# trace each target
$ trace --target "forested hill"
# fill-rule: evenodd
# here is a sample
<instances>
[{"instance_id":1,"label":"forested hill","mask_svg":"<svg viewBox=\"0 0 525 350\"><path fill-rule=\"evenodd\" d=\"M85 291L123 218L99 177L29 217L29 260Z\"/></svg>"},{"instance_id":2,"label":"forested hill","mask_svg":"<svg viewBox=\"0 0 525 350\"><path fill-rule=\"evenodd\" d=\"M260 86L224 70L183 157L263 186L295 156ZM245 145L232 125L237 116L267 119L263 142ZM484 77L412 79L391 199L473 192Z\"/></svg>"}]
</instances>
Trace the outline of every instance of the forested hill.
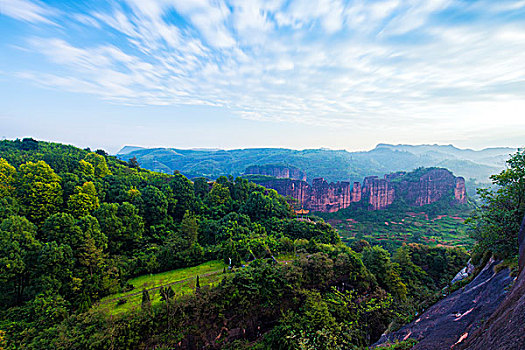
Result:
<instances>
[{"instance_id":1,"label":"forested hill","mask_svg":"<svg viewBox=\"0 0 525 350\"><path fill-rule=\"evenodd\" d=\"M346 181L361 181L364 177L400 171L408 171L421 167L440 167L449 169L458 176L464 177L467 181L467 186L473 186L468 183L471 178L480 183L489 183L489 176L503 169L505 161L514 150L510 148L492 148L479 151L457 148L453 146L425 145L416 146L379 144L375 149L364 152L350 152L343 150L316 149L296 150L280 148L263 148L228 150L156 148L149 149L137 147L125 146L117 155L120 159L128 160L135 157L142 167L157 171L171 174L176 170L191 178L201 176L213 179L223 175L241 176L249 166L264 166L270 164L280 164L298 168L306 173L307 181L321 177L329 182ZM472 188L471 193L476 193Z\"/></svg>"},{"instance_id":2,"label":"forested hill","mask_svg":"<svg viewBox=\"0 0 525 350\"><path fill-rule=\"evenodd\" d=\"M45 292L60 295L74 309L87 307L99 297L118 291L130 276L163 271L215 259L231 258L234 267L243 261L266 256L294 239L315 239L319 243L333 244L339 242L339 237L329 225L321 223L300 222L292 220L293 212L285 200L275 192L242 179L222 178L211 184L203 179L191 181L182 175L166 175L139 168L136 163L120 161L101 150L93 152L70 146L26 139L0 142L0 205L2 266L3 270L0 299L3 305L17 305Z\"/></svg>"}]
</instances>

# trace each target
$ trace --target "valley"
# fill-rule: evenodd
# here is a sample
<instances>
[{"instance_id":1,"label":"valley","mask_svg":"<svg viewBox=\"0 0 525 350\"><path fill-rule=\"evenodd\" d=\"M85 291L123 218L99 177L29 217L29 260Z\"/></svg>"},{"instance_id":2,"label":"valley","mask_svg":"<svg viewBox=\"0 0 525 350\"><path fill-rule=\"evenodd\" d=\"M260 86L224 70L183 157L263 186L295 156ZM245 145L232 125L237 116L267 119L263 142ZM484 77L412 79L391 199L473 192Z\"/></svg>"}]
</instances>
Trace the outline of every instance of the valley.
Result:
<instances>
[{"instance_id":1,"label":"valley","mask_svg":"<svg viewBox=\"0 0 525 350\"><path fill-rule=\"evenodd\" d=\"M180 174L163 174L141 168L135 160L122 161L103 152L28 139L0 142L0 264L1 291L0 334L8 350L23 347L68 349L145 348L169 346L177 348L274 349L299 349L304 342L321 349L353 347L363 349L378 341L385 332L395 337L402 328L439 301L469 283L490 262L504 282L516 270L514 241L494 238L493 217L469 198L464 180L444 168L418 168L412 171L365 177L362 183L315 181L307 183L303 169L269 165L254 167L243 177L222 176L212 181L201 177L191 180ZM465 318L467 328L497 308L504 298L504 284L496 285L488 306ZM432 334L407 332L399 345L381 345L386 349L417 347L432 339ZM485 203L497 203L506 192L481 192ZM503 214L504 218L521 216L519 210ZM508 172L493 178L506 184ZM457 275L468 264L468 273ZM515 228L497 235L513 234Z\"/></svg>"}]
</instances>

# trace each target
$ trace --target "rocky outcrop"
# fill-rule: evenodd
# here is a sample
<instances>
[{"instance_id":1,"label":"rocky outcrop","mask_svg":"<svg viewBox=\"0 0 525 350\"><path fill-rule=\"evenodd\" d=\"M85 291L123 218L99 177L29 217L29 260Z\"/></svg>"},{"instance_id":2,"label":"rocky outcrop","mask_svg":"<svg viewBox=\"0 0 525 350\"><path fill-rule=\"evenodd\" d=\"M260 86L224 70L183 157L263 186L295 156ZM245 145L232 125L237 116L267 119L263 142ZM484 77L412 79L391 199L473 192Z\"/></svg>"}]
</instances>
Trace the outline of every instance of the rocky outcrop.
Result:
<instances>
[{"instance_id":1,"label":"rocky outcrop","mask_svg":"<svg viewBox=\"0 0 525 350\"><path fill-rule=\"evenodd\" d=\"M268 180L260 183L265 187L275 189L280 195L292 197L298 201L300 206L313 211L332 212L348 207L352 200L352 198L356 198L356 194L352 195L352 188L349 182L328 183L323 178L315 178L311 185L304 181L299 180L281 179Z\"/></svg>"},{"instance_id":2,"label":"rocky outcrop","mask_svg":"<svg viewBox=\"0 0 525 350\"><path fill-rule=\"evenodd\" d=\"M472 264L471 259L470 259L465 267L457 273L455 277L452 279L451 284L453 284L462 280L470 276L475 270L475 266Z\"/></svg>"},{"instance_id":3,"label":"rocky outcrop","mask_svg":"<svg viewBox=\"0 0 525 350\"><path fill-rule=\"evenodd\" d=\"M445 196L453 195L456 202L462 204L466 204L466 192L464 179L460 177L456 177L449 171L445 169L431 169L418 178L417 180L411 179L407 181L402 181L403 177L398 177L395 179L401 179L397 186L399 191L406 193L405 198L406 202L410 205L419 206L430 204L438 201Z\"/></svg>"},{"instance_id":4,"label":"rocky outcrop","mask_svg":"<svg viewBox=\"0 0 525 350\"><path fill-rule=\"evenodd\" d=\"M361 184L358 182L354 182L351 192L350 196L350 202L360 202L362 197L362 193Z\"/></svg>"},{"instance_id":5,"label":"rocky outcrop","mask_svg":"<svg viewBox=\"0 0 525 350\"><path fill-rule=\"evenodd\" d=\"M245 175L261 175L270 176L278 178L288 178L290 179L306 181L306 176L305 172L298 168L291 166L277 165L269 164L264 165L255 165L248 167L245 171Z\"/></svg>"},{"instance_id":6,"label":"rocky outcrop","mask_svg":"<svg viewBox=\"0 0 525 350\"><path fill-rule=\"evenodd\" d=\"M418 350L440 350L444 349L465 350L518 350L525 349L525 218L524 216L518 236L519 250L519 275L515 280L509 274L509 270L505 268L495 273L494 268L500 262L491 259L480 273L467 285L432 306L413 322L390 334L382 336L380 340L373 346L411 338L420 341L413 349ZM507 290L513 282L512 289Z\"/></svg>"},{"instance_id":7,"label":"rocky outcrop","mask_svg":"<svg viewBox=\"0 0 525 350\"><path fill-rule=\"evenodd\" d=\"M525 217L524 217L518 237L520 254L519 259L519 264L520 272L509 294L492 315L476 330L467 334L464 341L458 344L457 349L470 349L474 350L491 349L512 350L525 349L525 247Z\"/></svg>"},{"instance_id":8,"label":"rocky outcrop","mask_svg":"<svg viewBox=\"0 0 525 350\"><path fill-rule=\"evenodd\" d=\"M312 183L311 189L305 202L308 203L308 209L315 211L334 212L340 209L348 207L351 202L351 187L349 182L345 182L329 183L322 178L315 178Z\"/></svg>"},{"instance_id":9,"label":"rocky outcrop","mask_svg":"<svg viewBox=\"0 0 525 350\"><path fill-rule=\"evenodd\" d=\"M455 203L463 204L467 201L464 178L456 177L449 171L445 169L433 168L435 169L419 169L413 173L399 172L385 175L382 179L376 176L365 177L362 187L358 181L352 185L348 182L329 183L322 178L315 178L311 185L303 180L277 179L259 181L263 186L274 189L281 195L294 197L304 208L314 211L332 212L348 207L352 203L360 203L365 207L371 210L379 210L387 208L397 199L403 200L408 204L414 206L420 206L433 203L445 199ZM289 174L282 170L281 175Z\"/></svg>"},{"instance_id":10,"label":"rocky outcrop","mask_svg":"<svg viewBox=\"0 0 525 350\"><path fill-rule=\"evenodd\" d=\"M451 294L446 298L436 303L422 314L419 318L395 332L383 336L375 345L404 340L411 338L420 341L412 350L435 350L456 348L467 335L475 329L494 312L504 299L507 293L505 289L511 283L512 279L509 275L509 269L503 269L495 274L494 267L500 262L491 259L480 273L466 286ZM502 349L498 347L483 347L479 349Z\"/></svg>"},{"instance_id":11,"label":"rocky outcrop","mask_svg":"<svg viewBox=\"0 0 525 350\"><path fill-rule=\"evenodd\" d=\"M363 192L367 198L372 210L378 210L383 209L387 207L392 204L395 198L395 189L387 179L379 179L375 177L369 177L365 178Z\"/></svg>"},{"instance_id":12,"label":"rocky outcrop","mask_svg":"<svg viewBox=\"0 0 525 350\"><path fill-rule=\"evenodd\" d=\"M454 196L457 202L461 204L463 204L467 203L466 191L465 182L464 178L458 176L455 180Z\"/></svg>"}]
</instances>

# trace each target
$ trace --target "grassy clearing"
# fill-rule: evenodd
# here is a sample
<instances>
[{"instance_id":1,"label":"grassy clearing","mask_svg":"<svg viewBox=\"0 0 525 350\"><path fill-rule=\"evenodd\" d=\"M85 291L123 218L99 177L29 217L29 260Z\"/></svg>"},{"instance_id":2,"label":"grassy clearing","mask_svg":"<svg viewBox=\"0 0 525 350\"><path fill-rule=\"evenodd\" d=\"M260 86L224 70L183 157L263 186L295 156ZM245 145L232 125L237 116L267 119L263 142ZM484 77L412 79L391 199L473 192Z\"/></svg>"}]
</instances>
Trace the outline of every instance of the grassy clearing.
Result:
<instances>
[{"instance_id":1,"label":"grassy clearing","mask_svg":"<svg viewBox=\"0 0 525 350\"><path fill-rule=\"evenodd\" d=\"M114 294L106 297L100 300L96 308L106 310L111 314L119 314L140 306L142 298L142 289L148 289L152 303L160 302L160 296L158 288L162 286L171 285L176 295L180 295L189 293L193 293L195 288L196 276L199 276L201 286L217 285L224 277L223 268L227 266L221 261L210 261L194 267L183 268L156 274L152 274L140 276L129 281L134 288L130 291ZM126 302L119 305L121 299L127 300Z\"/></svg>"},{"instance_id":2,"label":"grassy clearing","mask_svg":"<svg viewBox=\"0 0 525 350\"><path fill-rule=\"evenodd\" d=\"M176 297L195 292L196 276L199 276L199 280L201 287L208 286L217 286L226 275L222 273L224 268L228 266L221 261L210 261L194 267L183 268L156 274L152 274L140 276L129 281L134 288L130 291L114 294L101 299L95 307L98 310L103 310L111 315L116 315L125 313L136 308L140 308L142 299L142 289L148 289L152 304L161 302L159 287L169 285L174 290ZM293 254L282 255L276 257L277 260L281 262L294 260Z\"/></svg>"},{"instance_id":3,"label":"grassy clearing","mask_svg":"<svg viewBox=\"0 0 525 350\"><path fill-rule=\"evenodd\" d=\"M143 288L148 289L191 278L195 278L197 275L201 275L212 272L221 271L226 265L221 261L216 260L204 263L198 266L178 269L157 274L152 274L140 276L129 281L134 287L133 291L126 293L130 293L134 291L142 291Z\"/></svg>"},{"instance_id":4,"label":"grassy clearing","mask_svg":"<svg viewBox=\"0 0 525 350\"><path fill-rule=\"evenodd\" d=\"M113 300L105 304L99 305L98 304L97 309L104 310L111 315L117 315L126 313L130 311L141 307L142 297L142 289L139 294L125 297L126 302L119 305L118 300ZM180 283L170 285L175 293L176 297L186 294L194 293L196 278L189 278L191 279L184 280ZM227 275L222 273L222 269L214 274L206 276L199 276L199 279L201 287L208 286L214 286L220 283L220 281ZM152 304L162 303L159 289L154 289L149 291L149 293Z\"/></svg>"}]
</instances>

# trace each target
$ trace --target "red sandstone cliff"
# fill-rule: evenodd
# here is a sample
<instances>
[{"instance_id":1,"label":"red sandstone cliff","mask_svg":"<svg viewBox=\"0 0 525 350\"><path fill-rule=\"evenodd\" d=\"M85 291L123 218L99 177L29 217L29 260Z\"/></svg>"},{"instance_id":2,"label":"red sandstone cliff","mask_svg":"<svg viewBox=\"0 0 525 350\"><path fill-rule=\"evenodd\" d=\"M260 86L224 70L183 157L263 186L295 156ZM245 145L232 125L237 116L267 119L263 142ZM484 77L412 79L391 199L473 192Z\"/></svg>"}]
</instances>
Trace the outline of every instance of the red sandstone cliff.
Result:
<instances>
[{"instance_id":1,"label":"red sandstone cliff","mask_svg":"<svg viewBox=\"0 0 525 350\"><path fill-rule=\"evenodd\" d=\"M354 203L366 201L372 210L379 210L389 207L398 197L413 206L420 206L433 203L442 199L450 198L452 202L462 204L466 203L465 180L460 177L456 177L447 169L420 169L413 173L400 172L386 175L381 179L376 176L365 177L362 188L359 182L355 182L352 187L349 182L328 183L322 178L314 179L311 185L302 180L278 179L261 182L263 186L274 189L282 195L292 197L298 200L303 208L314 211L327 212L334 212L347 207Z\"/></svg>"},{"instance_id":2,"label":"red sandstone cliff","mask_svg":"<svg viewBox=\"0 0 525 350\"><path fill-rule=\"evenodd\" d=\"M425 173L416 181L401 181L398 186L400 190L407 193L405 199L409 205L420 206L430 204L435 202L446 196L453 195L456 202L462 204L466 203L466 195L464 179L459 177L457 178L449 171L445 169L431 169Z\"/></svg>"},{"instance_id":3,"label":"red sandstone cliff","mask_svg":"<svg viewBox=\"0 0 525 350\"><path fill-rule=\"evenodd\" d=\"M333 212L348 207L352 200L351 187L349 182L328 183L323 178L316 178L311 185L304 181L287 179L278 179L266 181L261 183L264 187L275 189L280 195L293 197L298 200L301 206L312 211Z\"/></svg>"},{"instance_id":4,"label":"red sandstone cliff","mask_svg":"<svg viewBox=\"0 0 525 350\"><path fill-rule=\"evenodd\" d=\"M365 179L363 190L363 192L368 197L368 201L371 206L373 210L378 210L383 209L389 206L394 201L395 197L395 190L393 186L391 186L390 182L384 179L373 178L369 178Z\"/></svg>"},{"instance_id":5,"label":"red sandstone cliff","mask_svg":"<svg viewBox=\"0 0 525 350\"><path fill-rule=\"evenodd\" d=\"M350 202L360 202L362 197L362 191L361 186L359 182L354 182L351 193Z\"/></svg>"},{"instance_id":6,"label":"red sandstone cliff","mask_svg":"<svg viewBox=\"0 0 525 350\"><path fill-rule=\"evenodd\" d=\"M463 204L467 203L466 189L465 185L465 181L463 177L457 177L455 180L455 184L454 195L455 199L458 203Z\"/></svg>"}]
</instances>

